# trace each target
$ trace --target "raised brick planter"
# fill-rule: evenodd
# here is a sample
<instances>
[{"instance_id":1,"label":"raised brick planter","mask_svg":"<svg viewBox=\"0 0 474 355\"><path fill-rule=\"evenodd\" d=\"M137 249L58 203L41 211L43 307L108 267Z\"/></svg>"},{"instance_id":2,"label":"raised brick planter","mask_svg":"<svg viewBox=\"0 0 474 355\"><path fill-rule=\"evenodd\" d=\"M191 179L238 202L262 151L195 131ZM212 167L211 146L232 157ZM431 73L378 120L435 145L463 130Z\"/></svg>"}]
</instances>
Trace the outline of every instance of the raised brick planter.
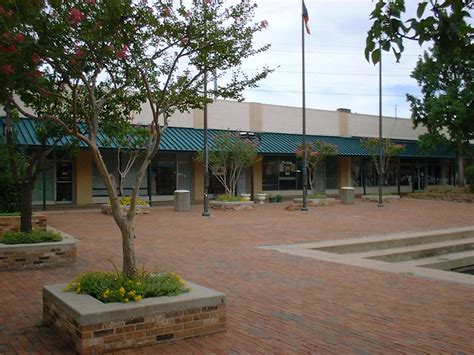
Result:
<instances>
[{"instance_id":1,"label":"raised brick planter","mask_svg":"<svg viewBox=\"0 0 474 355\"><path fill-rule=\"evenodd\" d=\"M331 206L335 204L335 199L333 198L322 198L320 199L307 199L307 206L311 207L324 206ZM294 198L292 204L285 207L286 210L294 211L299 209L300 211L303 206L303 198Z\"/></svg>"},{"instance_id":2,"label":"raised brick planter","mask_svg":"<svg viewBox=\"0 0 474 355\"><path fill-rule=\"evenodd\" d=\"M214 200L209 202L210 206L214 209L227 210L234 210L249 209L253 208L255 202L251 201L237 201L233 202L217 201Z\"/></svg>"},{"instance_id":3,"label":"raised brick planter","mask_svg":"<svg viewBox=\"0 0 474 355\"><path fill-rule=\"evenodd\" d=\"M0 216L0 235L6 232L11 231L20 231L20 216ZM33 229L46 230L47 224L47 217L44 215L33 214L32 219L32 223Z\"/></svg>"},{"instance_id":4,"label":"raised brick planter","mask_svg":"<svg viewBox=\"0 0 474 355\"><path fill-rule=\"evenodd\" d=\"M224 294L187 282L192 291L177 296L149 298L137 302L125 303L111 303L105 304L90 296L71 292L63 292L66 284L43 286L43 321L56 331L67 338L71 346L78 352L82 354L97 353L127 348L132 348L219 332L226 330L226 300Z\"/></svg>"},{"instance_id":5,"label":"raised brick planter","mask_svg":"<svg viewBox=\"0 0 474 355\"><path fill-rule=\"evenodd\" d=\"M17 270L35 268L41 268L55 266L65 265L74 263L76 258L76 240L68 235L62 234L63 240L59 242L8 245L0 243L0 270Z\"/></svg>"},{"instance_id":6,"label":"raised brick planter","mask_svg":"<svg viewBox=\"0 0 474 355\"><path fill-rule=\"evenodd\" d=\"M382 198L383 202L388 203L395 201L399 201L400 200L400 196L398 195L384 195L386 196L382 196ZM360 197L362 201L374 202L378 202L379 200L379 196L377 195L364 195Z\"/></svg>"}]
</instances>

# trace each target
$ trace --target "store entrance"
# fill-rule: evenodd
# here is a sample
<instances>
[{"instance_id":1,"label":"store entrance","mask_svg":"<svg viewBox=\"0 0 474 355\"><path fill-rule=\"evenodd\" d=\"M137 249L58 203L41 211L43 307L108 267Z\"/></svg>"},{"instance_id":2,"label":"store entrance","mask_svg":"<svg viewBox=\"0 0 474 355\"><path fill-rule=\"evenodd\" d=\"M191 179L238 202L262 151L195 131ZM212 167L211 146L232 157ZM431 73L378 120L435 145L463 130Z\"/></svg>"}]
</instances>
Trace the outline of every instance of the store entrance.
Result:
<instances>
[{"instance_id":1,"label":"store entrance","mask_svg":"<svg viewBox=\"0 0 474 355\"><path fill-rule=\"evenodd\" d=\"M56 163L56 202L73 202L73 169L72 162L68 161L61 161Z\"/></svg>"}]
</instances>

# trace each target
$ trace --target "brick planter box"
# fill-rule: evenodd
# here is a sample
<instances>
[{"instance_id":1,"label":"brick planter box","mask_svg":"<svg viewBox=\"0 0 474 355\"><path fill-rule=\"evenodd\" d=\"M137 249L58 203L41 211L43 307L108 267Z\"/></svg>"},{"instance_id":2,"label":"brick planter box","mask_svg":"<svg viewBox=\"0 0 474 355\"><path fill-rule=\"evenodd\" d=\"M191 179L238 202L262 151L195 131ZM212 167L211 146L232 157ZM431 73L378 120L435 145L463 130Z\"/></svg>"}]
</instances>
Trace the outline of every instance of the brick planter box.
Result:
<instances>
[{"instance_id":1,"label":"brick planter box","mask_svg":"<svg viewBox=\"0 0 474 355\"><path fill-rule=\"evenodd\" d=\"M0 243L0 270L17 270L65 265L74 263L76 258L76 239L61 232L63 240L58 242L39 243L29 244L20 244L8 245Z\"/></svg>"},{"instance_id":2,"label":"brick planter box","mask_svg":"<svg viewBox=\"0 0 474 355\"><path fill-rule=\"evenodd\" d=\"M105 304L90 296L71 292L63 292L66 284L43 286L43 321L60 334L66 337L73 348L81 354L98 353L127 348L132 348L220 332L226 330L226 301L225 294L187 282L192 291L177 296L149 298L137 302L125 303L111 303Z\"/></svg>"},{"instance_id":3,"label":"brick planter box","mask_svg":"<svg viewBox=\"0 0 474 355\"><path fill-rule=\"evenodd\" d=\"M0 216L0 235L6 232L11 231L20 231L20 216ZM47 217L44 215L34 214L32 217L32 221L33 229L46 230L47 224Z\"/></svg>"},{"instance_id":4,"label":"brick planter box","mask_svg":"<svg viewBox=\"0 0 474 355\"><path fill-rule=\"evenodd\" d=\"M398 195L386 195L381 197L384 203L389 203L391 202L400 200L400 196ZM378 202L379 200L379 196L377 195L364 195L360 197L362 201L374 202Z\"/></svg>"},{"instance_id":5,"label":"brick planter box","mask_svg":"<svg viewBox=\"0 0 474 355\"><path fill-rule=\"evenodd\" d=\"M254 202L252 201L238 201L232 202L216 201L214 200L209 202L210 206L214 209L227 210L234 210L249 209L253 208Z\"/></svg>"}]
</instances>

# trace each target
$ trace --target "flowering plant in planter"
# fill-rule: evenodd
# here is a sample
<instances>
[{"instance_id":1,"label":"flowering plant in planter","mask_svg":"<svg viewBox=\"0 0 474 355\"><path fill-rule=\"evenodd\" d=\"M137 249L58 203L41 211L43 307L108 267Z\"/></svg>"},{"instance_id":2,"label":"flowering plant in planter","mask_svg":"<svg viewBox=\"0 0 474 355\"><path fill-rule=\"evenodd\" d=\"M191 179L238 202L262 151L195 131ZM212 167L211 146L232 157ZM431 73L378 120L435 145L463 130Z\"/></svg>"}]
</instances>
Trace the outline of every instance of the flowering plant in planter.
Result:
<instances>
[{"instance_id":1,"label":"flowering plant in planter","mask_svg":"<svg viewBox=\"0 0 474 355\"><path fill-rule=\"evenodd\" d=\"M78 293L87 294L105 303L120 302L139 301L145 298L164 296L178 295L189 291L184 281L178 274L172 273L160 273L156 274L140 270L133 277L129 277L121 273L99 272L89 272L77 277L66 286L65 291L72 291Z\"/></svg>"}]
</instances>

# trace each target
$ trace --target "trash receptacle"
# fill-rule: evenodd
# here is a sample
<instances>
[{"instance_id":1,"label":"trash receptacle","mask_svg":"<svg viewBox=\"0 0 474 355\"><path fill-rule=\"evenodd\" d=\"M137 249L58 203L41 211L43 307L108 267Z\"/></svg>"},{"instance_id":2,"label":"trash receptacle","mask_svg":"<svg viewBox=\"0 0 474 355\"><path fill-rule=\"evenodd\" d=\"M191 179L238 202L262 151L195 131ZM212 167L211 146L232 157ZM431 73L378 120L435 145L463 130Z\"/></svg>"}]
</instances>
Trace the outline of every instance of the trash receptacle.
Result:
<instances>
[{"instance_id":1,"label":"trash receptacle","mask_svg":"<svg viewBox=\"0 0 474 355\"><path fill-rule=\"evenodd\" d=\"M341 204L354 204L354 188L352 187L342 187L341 190Z\"/></svg>"},{"instance_id":2,"label":"trash receptacle","mask_svg":"<svg viewBox=\"0 0 474 355\"><path fill-rule=\"evenodd\" d=\"M174 195L174 205L175 211L189 211L190 209L190 191L188 190L175 190Z\"/></svg>"}]
</instances>

